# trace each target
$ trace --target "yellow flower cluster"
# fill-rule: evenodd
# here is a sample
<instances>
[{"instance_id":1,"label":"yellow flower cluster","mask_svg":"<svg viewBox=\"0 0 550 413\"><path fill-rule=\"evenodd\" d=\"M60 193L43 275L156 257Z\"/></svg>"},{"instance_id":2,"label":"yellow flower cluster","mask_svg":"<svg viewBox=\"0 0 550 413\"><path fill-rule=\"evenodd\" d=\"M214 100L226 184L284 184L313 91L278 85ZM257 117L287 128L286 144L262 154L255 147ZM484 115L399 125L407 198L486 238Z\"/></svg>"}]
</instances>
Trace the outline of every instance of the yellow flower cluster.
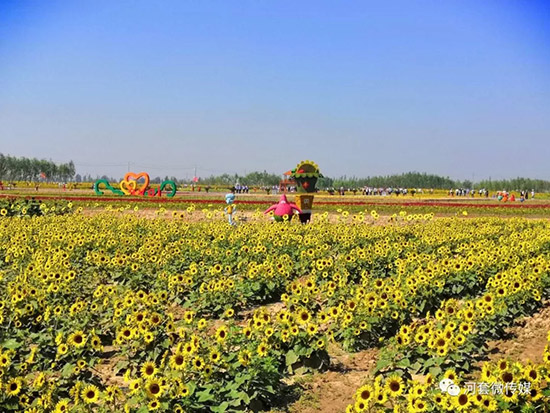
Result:
<instances>
[{"instance_id":1,"label":"yellow flower cluster","mask_svg":"<svg viewBox=\"0 0 550 413\"><path fill-rule=\"evenodd\" d=\"M374 225L361 213L351 220L333 223L323 218L311 224L252 222L232 227L220 218L187 222L188 214L175 213L177 219L141 218L131 207L109 211L86 217L80 214L28 218L0 217L0 386L0 411L12 406L29 411L131 411L146 406L148 410L166 411L244 409L254 403L270 404L277 396L282 378L294 372L325 368L329 362L327 346L331 340L353 350L387 342L387 348L408 352L408 362L398 358L400 369L410 369L431 359L464 353L469 345L479 344L475 337L486 339L495 323L535 311L547 291L550 226L542 221L515 219L431 219L431 215L403 216L388 225ZM401 396L406 382L393 370L386 375L381 368L380 380L361 391L360 404L376 399L383 404L393 395ZM446 359L427 367L447 367L458 361Z\"/></svg>"},{"instance_id":2,"label":"yellow flower cluster","mask_svg":"<svg viewBox=\"0 0 550 413\"><path fill-rule=\"evenodd\" d=\"M485 362L477 373L458 375L454 369L448 369L441 376L441 381L437 380L430 374L420 379L406 381L400 375L393 375L386 378L379 376L357 389L354 396L355 402L347 406L346 413L379 412L423 412L430 411L453 412L499 412L510 413L519 409L529 409L526 411L544 411L550 402L548 391L550 383L550 330L547 344L544 350L542 363L520 362L504 359L494 362ZM441 383L445 380L459 387L455 393L449 392L447 387L441 388Z\"/></svg>"}]
</instances>

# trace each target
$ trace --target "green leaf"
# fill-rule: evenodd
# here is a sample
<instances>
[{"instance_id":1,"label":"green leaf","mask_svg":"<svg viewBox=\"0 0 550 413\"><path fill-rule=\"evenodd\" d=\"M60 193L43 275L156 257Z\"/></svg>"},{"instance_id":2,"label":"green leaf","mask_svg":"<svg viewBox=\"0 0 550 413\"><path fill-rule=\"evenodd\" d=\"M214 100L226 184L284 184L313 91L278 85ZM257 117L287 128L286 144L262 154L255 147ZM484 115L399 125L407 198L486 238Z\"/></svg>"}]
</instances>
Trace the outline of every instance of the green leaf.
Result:
<instances>
[{"instance_id":1,"label":"green leaf","mask_svg":"<svg viewBox=\"0 0 550 413\"><path fill-rule=\"evenodd\" d=\"M250 399L249 395L245 392L240 391L239 398L247 405L251 404L250 403ZM268 387L270 387L269 385Z\"/></svg>"},{"instance_id":2,"label":"green leaf","mask_svg":"<svg viewBox=\"0 0 550 413\"><path fill-rule=\"evenodd\" d=\"M389 359L380 359L377 364L376 367L377 370L379 370L383 369L391 364L391 360Z\"/></svg>"},{"instance_id":3,"label":"green leaf","mask_svg":"<svg viewBox=\"0 0 550 413\"><path fill-rule=\"evenodd\" d=\"M15 339L9 339L5 341L3 341L1 346L4 348L11 349L15 349L21 347L22 344L17 342Z\"/></svg>"},{"instance_id":4,"label":"green leaf","mask_svg":"<svg viewBox=\"0 0 550 413\"><path fill-rule=\"evenodd\" d=\"M247 376L249 375L246 375L242 374L244 375L240 375L236 377L235 377L234 381L237 385L236 389L237 388L245 382L247 381Z\"/></svg>"},{"instance_id":5,"label":"green leaf","mask_svg":"<svg viewBox=\"0 0 550 413\"><path fill-rule=\"evenodd\" d=\"M118 362L115 367L115 373L117 373L124 369L126 369L129 365L129 361L125 360L122 360Z\"/></svg>"},{"instance_id":6,"label":"green leaf","mask_svg":"<svg viewBox=\"0 0 550 413\"><path fill-rule=\"evenodd\" d=\"M420 370L422 368L423 364L421 362L417 361L411 365L410 368L412 371L416 372Z\"/></svg>"},{"instance_id":7,"label":"green leaf","mask_svg":"<svg viewBox=\"0 0 550 413\"><path fill-rule=\"evenodd\" d=\"M237 391L236 391L240 385L240 384L234 381L232 382L231 382L225 386L225 389L230 390L230 396L234 398L237 393Z\"/></svg>"},{"instance_id":8,"label":"green leaf","mask_svg":"<svg viewBox=\"0 0 550 413\"><path fill-rule=\"evenodd\" d=\"M210 392L209 390L204 390L199 392L198 393L197 391L196 396L198 396L198 402L200 403L212 400L214 399L214 397Z\"/></svg>"},{"instance_id":9,"label":"green leaf","mask_svg":"<svg viewBox=\"0 0 550 413\"><path fill-rule=\"evenodd\" d=\"M61 375L62 373L62 377L67 378L73 373L75 366L74 364L68 363L67 363L62 370Z\"/></svg>"},{"instance_id":10,"label":"green leaf","mask_svg":"<svg viewBox=\"0 0 550 413\"><path fill-rule=\"evenodd\" d=\"M437 366L429 369L429 373L435 378L439 376L442 372L442 371L441 367Z\"/></svg>"},{"instance_id":11,"label":"green leaf","mask_svg":"<svg viewBox=\"0 0 550 413\"><path fill-rule=\"evenodd\" d=\"M297 354L292 350L291 350L287 352L286 357L286 365L289 366L290 366L299 360L299 358Z\"/></svg>"},{"instance_id":12,"label":"green leaf","mask_svg":"<svg viewBox=\"0 0 550 413\"><path fill-rule=\"evenodd\" d=\"M196 384L193 382L189 382L185 384L188 387L189 391L189 396L193 395L195 392L196 388Z\"/></svg>"},{"instance_id":13,"label":"green leaf","mask_svg":"<svg viewBox=\"0 0 550 413\"><path fill-rule=\"evenodd\" d=\"M445 360L445 358L443 357L435 357L434 359L433 357L434 363L434 365L439 366L443 364Z\"/></svg>"},{"instance_id":14,"label":"green leaf","mask_svg":"<svg viewBox=\"0 0 550 413\"><path fill-rule=\"evenodd\" d=\"M241 405L241 399L235 398L237 399L233 399L230 403L229 401L229 405L233 407L237 407Z\"/></svg>"}]
</instances>

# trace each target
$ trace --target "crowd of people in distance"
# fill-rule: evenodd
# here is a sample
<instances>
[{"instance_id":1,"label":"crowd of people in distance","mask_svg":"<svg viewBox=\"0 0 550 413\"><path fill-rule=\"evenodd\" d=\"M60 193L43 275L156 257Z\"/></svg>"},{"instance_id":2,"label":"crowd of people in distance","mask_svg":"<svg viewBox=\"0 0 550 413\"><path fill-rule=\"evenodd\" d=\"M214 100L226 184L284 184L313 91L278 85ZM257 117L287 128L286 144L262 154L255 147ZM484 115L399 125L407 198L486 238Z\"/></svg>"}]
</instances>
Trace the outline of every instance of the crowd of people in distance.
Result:
<instances>
[{"instance_id":1,"label":"crowd of people in distance","mask_svg":"<svg viewBox=\"0 0 550 413\"><path fill-rule=\"evenodd\" d=\"M249 187L246 185L236 184L234 187L236 193L249 193Z\"/></svg>"},{"instance_id":2,"label":"crowd of people in distance","mask_svg":"<svg viewBox=\"0 0 550 413\"><path fill-rule=\"evenodd\" d=\"M451 196L459 196L468 197L466 196L474 197L476 193L476 190L472 189L464 188L459 188L453 189L452 187L449 191L448 195ZM477 191L480 197L484 197L488 198L489 196L489 192L487 189L483 188Z\"/></svg>"},{"instance_id":3,"label":"crowd of people in distance","mask_svg":"<svg viewBox=\"0 0 550 413\"><path fill-rule=\"evenodd\" d=\"M296 186L285 186L274 185L270 186L264 186L260 187L260 190L266 192L266 194L278 194L279 192L284 193L293 193L297 191L297 190Z\"/></svg>"},{"instance_id":4,"label":"crowd of people in distance","mask_svg":"<svg viewBox=\"0 0 550 413\"><path fill-rule=\"evenodd\" d=\"M340 195L345 195L347 191L357 195L359 192L363 195L369 196L373 195L375 196L402 195L406 195L410 193L413 197L417 193L424 194L424 190L421 188L414 188L410 189L398 187L398 188L389 187L385 188L371 187L367 186L359 189L357 188L347 188L341 187L337 190L333 187L324 189L330 194L333 195L337 193ZM433 188L428 191L433 194Z\"/></svg>"},{"instance_id":5,"label":"crowd of people in distance","mask_svg":"<svg viewBox=\"0 0 550 413\"><path fill-rule=\"evenodd\" d=\"M369 186L362 188L362 194L369 196L372 195L390 195L394 194L397 196L402 195L406 195L410 192L413 197L417 193L423 193L423 188L414 188L410 189L400 187L396 188L391 187L385 188L367 187ZM433 193L433 189L430 189L431 193Z\"/></svg>"},{"instance_id":6,"label":"crowd of people in distance","mask_svg":"<svg viewBox=\"0 0 550 413\"><path fill-rule=\"evenodd\" d=\"M472 189L459 188L455 189L451 188L448 194L449 196L453 196L474 197L476 193L476 190ZM512 201L516 200L515 194L504 190L498 191L491 197L505 202L509 200ZM522 202L529 199L529 195L531 196L531 200L535 198L535 192L532 188L530 195L528 190L522 190L518 191L520 194L520 201ZM477 191L480 197L489 198L490 194L486 188L482 188Z\"/></svg>"},{"instance_id":7,"label":"crowd of people in distance","mask_svg":"<svg viewBox=\"0 0 550 413\"><path fill-rule=\"evenodd\" d=\"M324 189L331 195L337 194L343 196L347 192L356 195L360 193L367 196L388 196L393 195L397 196L402 195L404 196L409 194L413 196L416 194L433 194L435 189L410 188L394 187L371 187L367 186L360 189L354 188L347 188L341 187L337 190L332 187ZM507 201L515 201L515 195L505 191L500 191L496 192L491 196L489 190L485 188L478 189L462 188L451 188L448 192L448 196L455 197L469 197L473 198L477 195L487 198L491 197L495 199ZM535 194L534 188L530 193L526 190L516 191L520 193L520 201L529 200L529 196L534 200Z\"/></svg>"}]
</instances>

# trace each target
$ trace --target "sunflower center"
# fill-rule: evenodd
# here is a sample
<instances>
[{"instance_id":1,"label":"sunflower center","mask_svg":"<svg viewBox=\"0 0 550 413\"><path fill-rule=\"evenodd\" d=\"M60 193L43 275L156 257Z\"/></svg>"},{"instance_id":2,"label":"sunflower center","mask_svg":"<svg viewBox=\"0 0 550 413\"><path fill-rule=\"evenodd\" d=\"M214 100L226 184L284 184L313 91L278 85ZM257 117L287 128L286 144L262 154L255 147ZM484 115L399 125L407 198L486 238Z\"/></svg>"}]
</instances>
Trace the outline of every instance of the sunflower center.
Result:
<instances>
[{"instance_id":1,"label":"sunflower center","mask_svg":"<svg viewBox=\"0 0 550 413\"><path fill-rule=\"evenodd\" d=\"M505 372L502 376L502 378L503 382L508 383L512 382L513 378L513 375L511 373L507 372Z\"/></svg>"}]
</instances>

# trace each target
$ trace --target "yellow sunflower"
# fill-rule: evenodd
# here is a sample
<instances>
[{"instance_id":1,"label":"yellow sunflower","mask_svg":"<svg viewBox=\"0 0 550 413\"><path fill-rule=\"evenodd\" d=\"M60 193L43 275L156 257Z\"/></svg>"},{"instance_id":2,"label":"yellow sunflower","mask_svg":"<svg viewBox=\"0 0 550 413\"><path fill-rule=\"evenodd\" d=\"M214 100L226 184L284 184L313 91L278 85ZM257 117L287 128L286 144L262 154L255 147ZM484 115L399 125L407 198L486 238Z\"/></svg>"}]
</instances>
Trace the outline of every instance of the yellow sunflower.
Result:
<instances>
[{"instance_id":1,"label":"yellow sunflower","mask_svg":"<svg viewBox=\"0 0 550 413\"><path fill-rule=\"evenodd\" d=\"M100 395L99 389L94 385L88 385L82 390L81 394L82 398L86 404L92 404L97 402L99 398L99 393Z\"/></svg>"}]
</instances>

